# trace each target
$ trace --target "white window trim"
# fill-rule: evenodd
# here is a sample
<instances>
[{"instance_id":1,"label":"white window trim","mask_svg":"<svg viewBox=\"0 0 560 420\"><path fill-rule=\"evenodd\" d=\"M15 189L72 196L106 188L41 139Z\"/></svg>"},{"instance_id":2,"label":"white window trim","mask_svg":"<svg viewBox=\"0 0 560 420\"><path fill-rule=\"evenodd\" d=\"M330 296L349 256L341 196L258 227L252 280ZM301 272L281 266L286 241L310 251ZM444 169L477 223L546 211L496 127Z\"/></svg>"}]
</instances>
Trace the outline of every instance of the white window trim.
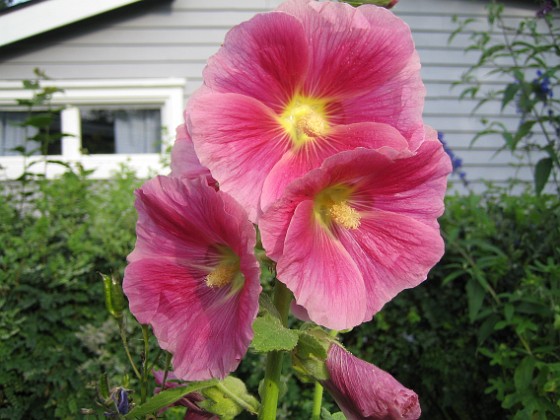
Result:
<instances>
[{"instance_id":1,"label":"white window trim","mask_svg":"<svg viewBox=\"0 0 560 420\"><path fill-rule=\"evenodd\" d=\"M62 89L63 93L56 93L50 102L55 106L62 106L61 121L62 131L71 135L62 139L62 154L58 156L49 156L70 163L81 163L85 168L94 170L92 177L101 179L109 177L123 163L135 170L139 176L144 177L161 170L162 153L174 142L176 127L183 122L184 99L186 80L177 78L171 79L101 80L43 81L40 86L52 86ZM162 148L160 153L146 154L113 154L81 155L81 131L78 105L112 105L110 104L155 106L161 109L162 139ZM0 109L14 110L17 99L30 99L33 93L23 88L21 82L0 81ZM24 163L22 156L0 156L0 178L14 179L21 175ZM47 169L47 177L54 177L63 172L64 168L59 165L49 165ZM41 157L32 157L31 159L41 159Z\"/></svg>"}]
</instances>

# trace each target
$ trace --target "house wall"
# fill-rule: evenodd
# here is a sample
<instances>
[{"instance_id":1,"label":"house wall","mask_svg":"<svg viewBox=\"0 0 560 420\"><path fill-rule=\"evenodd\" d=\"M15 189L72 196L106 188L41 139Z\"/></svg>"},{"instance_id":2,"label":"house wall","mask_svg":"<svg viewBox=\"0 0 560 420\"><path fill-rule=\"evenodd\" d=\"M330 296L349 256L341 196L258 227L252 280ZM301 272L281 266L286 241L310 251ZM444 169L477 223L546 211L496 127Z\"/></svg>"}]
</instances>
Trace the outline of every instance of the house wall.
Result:
<instances>
[{"instance_id":1,"label":"house wall","mask_svg":"<svg viewBox=\"0 0 560 420\"><path fill-rule=\"evenodd\" d=\"M256 13L273 9L280 0L164 0L157 2L144 2L115 11L0 50L0 80L19 80L33 77L32 68L39 67L54 79L75 79L186 78L185 100L202 82L202 71L209 56L216 52L226 33L233 25L250 18ZM533 178L529 167L511 168L511 156L504 153L493 156L502 142L499 137L483 137L470 149L471 140L482 126L478 118L469 115L475 103L469 100L457 101L462 88L451 89L451 83L459 79L466 66L475 61L476 56L463 51L469 43L468 35L460 34L450 46L447 40L457 25L451 21L453 15L485 19L484 1L470 0L403 0L392 10L410 25L422 62L422 73L427 89L425 121L445 135L445 140L457 155L462 158L471 189L480 190L485 179L502 183L515 174L518 178L529 181ZM522 16L534 13L534 9L519 6L507 8L510 18L515 20ZM504 121L513 128L518 120L514 108L506 110ZM499 104L495 103L487 106L483 111L486 116L499 115ZM485 86L490 89L497 86L496 79L489 78Z\"/></svg>"}]
</instances>

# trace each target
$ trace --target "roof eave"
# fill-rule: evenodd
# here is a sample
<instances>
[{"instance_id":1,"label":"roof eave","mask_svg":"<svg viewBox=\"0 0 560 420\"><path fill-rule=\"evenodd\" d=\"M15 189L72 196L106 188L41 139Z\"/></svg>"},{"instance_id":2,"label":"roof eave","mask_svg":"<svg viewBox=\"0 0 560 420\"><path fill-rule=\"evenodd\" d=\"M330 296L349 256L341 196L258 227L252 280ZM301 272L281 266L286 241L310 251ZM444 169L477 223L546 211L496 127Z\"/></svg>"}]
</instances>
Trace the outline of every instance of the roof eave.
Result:
<instances>
[{"instance_id":1,"label":"roof eave","mask_svg":"<svg viewBox=\"0 0 560 420\"><path fill-rule=\"evenodd\" d=\"M20 9L4 14L0 15L0 27L2 27L2 31L0 31L0 47L37 35L98 15L131 4L136 3L143 0L93 0L81 1L78 8L75 0L50 0L36 3Z\"/></svg>"}]
</instances>

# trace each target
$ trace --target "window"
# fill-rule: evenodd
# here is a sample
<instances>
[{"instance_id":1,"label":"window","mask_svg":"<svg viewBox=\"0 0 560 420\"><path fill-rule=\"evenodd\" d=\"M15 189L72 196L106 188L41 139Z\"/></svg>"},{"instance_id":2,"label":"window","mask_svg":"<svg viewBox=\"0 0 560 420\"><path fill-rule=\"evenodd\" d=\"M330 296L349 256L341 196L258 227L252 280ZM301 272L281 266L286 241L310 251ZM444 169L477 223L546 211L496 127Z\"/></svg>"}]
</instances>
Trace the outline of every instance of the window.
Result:
<instances>
[{"instance_id":1,"label":"window","mask_svg":"<svg viewBox=\"0 0 560 420\"><path fill-rule=\"evenodd\" d=\"M20 156L23 152L35 155L47 154L48 155L57 155L61 154L61 122L59 113L55 114L53 118L49 116L50 126L48 130L39 130L30 126L23 126L24 122L34 118L41 118L46 116L38 112L31 113L19 111L4 111L0 113L0 156Z\"/></svg>"},{"instance_id":2,"label":"window","mask_svg":"<svg viewBox=\"0 0 560 420\"><path fill-rule=\"evenodd\" d=\"M80 107L81 133L81 146L83 152L89 154L158 153L161 149L162 130L161 125L161 113L159 109L138 109L124 108L116 109Z\"/></svg>"},{"instance_id":3,"label":"window","mask_svg":"<svg viewBox=\"0 0 560 420\"><path fill-rule=\"evenodd\" d=\"M70 163L79 162L87 169L95 169L93 177L104 178L110 176L112 171L125 162L143 176L151 170L157 171L161 165L160 155L174 140L176 127L183 122L185 79L160 79L154 80L50 81L41 84L56 86L64 91L53 96L52 105L62 110L51 124L50 133L63 133L58 141L51 141L46 152ZM22 165L20 150L30 151L33 146L37 149L33 154L42 154L37 142L25 140L31 137L39 138L44 134L20 126L27 116L25 111L14 107L15 99L29 98L32 94L22 88L20 82L0 82L0 166L6 170L8 179L20 176Z\"/></svg>"}]
</instances>

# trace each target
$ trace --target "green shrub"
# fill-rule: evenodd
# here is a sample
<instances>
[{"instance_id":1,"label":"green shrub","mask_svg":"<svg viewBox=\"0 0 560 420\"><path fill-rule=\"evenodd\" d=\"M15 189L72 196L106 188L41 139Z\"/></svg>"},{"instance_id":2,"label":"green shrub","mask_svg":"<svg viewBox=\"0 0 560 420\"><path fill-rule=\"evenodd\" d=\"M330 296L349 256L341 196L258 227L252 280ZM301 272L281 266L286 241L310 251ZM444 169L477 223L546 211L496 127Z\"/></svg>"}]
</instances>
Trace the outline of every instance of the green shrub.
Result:
<instances>
[{"instance_id":1,"label":"green shrub","mask_svg":"<svg viewBox=\"0 0 560 420\"><path fill-rule=\"evenodd\" d=\"M17 193L9 190L10 184L0 184L0 241L2 245L0 252L0 361L0 417L13 419L26 418L75 418L82 407L92 405L95 395L95 382L103 368L115 372L126 372L126 367L117 357L112 360L113 366L102 366L110 362L91 343L102 343L106 351L108 342L116 352L119 340L115 327L106 322L102 283L98 272L121 274L125 263L126 254L133 248L135 215L132 192L138 182L132 173L124 169L110 181L97 182L89 179L85 170L66 171L60 179L50 181L40 180L33 183L32 191L21 210Z\"/></svg>"}]
</instances>

